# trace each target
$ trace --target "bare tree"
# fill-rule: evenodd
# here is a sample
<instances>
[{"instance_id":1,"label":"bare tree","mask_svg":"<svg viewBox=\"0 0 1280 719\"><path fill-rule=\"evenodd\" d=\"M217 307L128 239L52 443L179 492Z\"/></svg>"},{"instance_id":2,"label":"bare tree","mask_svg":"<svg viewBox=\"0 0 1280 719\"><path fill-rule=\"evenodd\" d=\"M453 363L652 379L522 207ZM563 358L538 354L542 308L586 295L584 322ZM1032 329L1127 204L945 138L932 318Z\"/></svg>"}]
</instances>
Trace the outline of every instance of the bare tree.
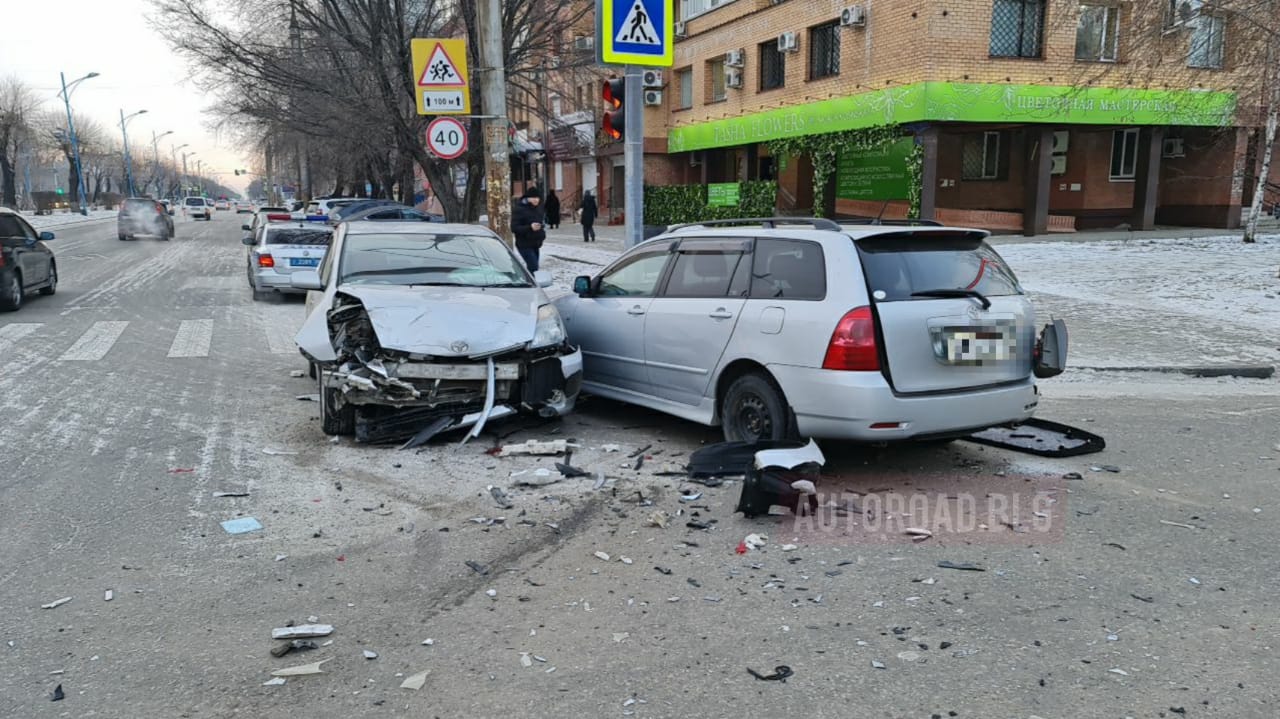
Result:
<instances>
[{"instance_id":1,"label":"bare tree","mask_svg":"<svg viewBox=\"0 0 1280 719\"><path fill-rule=\"evenodd\" d=\"M38 101L30 87L16 77L10 76L0 78L0 184L3 188L0 205L17 207L16 174L15 163L24 146L30 142L32 117L38 105Z\"/></svg>"}]
</instances>

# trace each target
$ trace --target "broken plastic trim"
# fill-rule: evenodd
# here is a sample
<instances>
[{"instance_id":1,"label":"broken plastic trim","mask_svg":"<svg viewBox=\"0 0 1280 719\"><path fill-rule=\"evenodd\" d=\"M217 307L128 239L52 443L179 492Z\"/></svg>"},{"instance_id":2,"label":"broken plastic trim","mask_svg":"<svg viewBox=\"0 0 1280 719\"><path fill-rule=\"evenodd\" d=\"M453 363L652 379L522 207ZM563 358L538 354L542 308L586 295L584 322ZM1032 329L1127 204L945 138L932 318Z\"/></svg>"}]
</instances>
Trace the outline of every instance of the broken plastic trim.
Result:
<instances>
[{"instance_id":1,"label":"broken plastic trim","mask_svg":"<svg viewBox=\"0 0 1280 719\"><path fill-rule=\"evenodd\" d=\"M1101 437L1083 430L1043 419L1032 418L1014 427L994 427L963 438L967 441L1045 457L1068 457L1100 452L1106 448L1106 441Z\"/></svg>"},{"instance_id":2,"label":"broken plastic trim","mask_svg":"<svg viewBox=\"0 0 1280 719\"><path fill-rule=\"evenodd\" d=\"M465 445L469 440L479 435L494 407L495 397L495 366L493 358L489 356L487 360L487 370L485 404L473 428L463 439L461 444Z\"/></svg>"}]
</instances>

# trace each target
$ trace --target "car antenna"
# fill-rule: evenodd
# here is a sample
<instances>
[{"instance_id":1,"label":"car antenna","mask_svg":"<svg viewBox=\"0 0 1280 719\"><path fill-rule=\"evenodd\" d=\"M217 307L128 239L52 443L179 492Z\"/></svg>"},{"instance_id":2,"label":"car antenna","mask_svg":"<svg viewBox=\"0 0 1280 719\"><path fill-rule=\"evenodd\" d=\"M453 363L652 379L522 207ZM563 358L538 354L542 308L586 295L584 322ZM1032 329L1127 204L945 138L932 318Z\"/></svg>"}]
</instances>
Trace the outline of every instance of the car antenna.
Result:
<instances>
[{"instance_id":1,"label":"car antenna","mask_svg":"<svg viewBox=\"0 0 1280 719\"><path fill-rule=\"evenodd\" d=\"M886 200L882 206L881 210L871 224L877 225L881 224L881 219L889 203L889 200Z\"/></svg>"}]
</instances>

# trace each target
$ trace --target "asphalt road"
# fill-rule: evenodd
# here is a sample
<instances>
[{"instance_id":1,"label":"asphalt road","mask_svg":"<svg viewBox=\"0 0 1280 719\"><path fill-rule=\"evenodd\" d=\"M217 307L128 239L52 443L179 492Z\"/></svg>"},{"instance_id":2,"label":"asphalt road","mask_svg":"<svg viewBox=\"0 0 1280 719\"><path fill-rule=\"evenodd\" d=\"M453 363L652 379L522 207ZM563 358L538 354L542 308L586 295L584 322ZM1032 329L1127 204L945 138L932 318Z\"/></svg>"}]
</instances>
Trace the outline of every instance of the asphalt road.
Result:
<instances>
[{"instance_id":1,"label":"asphalt road","mask_svg":"<svg viewBox=\"0 0 1280 719\"><path fill-rule=\"evenodd\" d=\"M1273 575L1280 454L1280 392L1275 381L1165 380L1093 376L1044 385L1043 416L1102 433L1110 444L1105 454L1066 460L1037 459L969 445L868 449L829 447L823 499L853 500L857 512L815 525L781 517L747 520L733 513L740 486L702 487L657 474L717 433L656 414L590 398L566 421L541 427L495 426L510 438L575 438L574 465L609 474L609 488L595 493L586 479L534 489L515 487L510 473L550 466L552 459L490 457L491 434L462 449L445 440L418 454L328 441L319 431L315 403L295 399L314 391L290 339L301 318L300 301L252 303L245 281L238 217L220 212L212 223L179 222L175 241L118 242L112 222L58 229L59 291L0 321L0 717L702 716L963 717L1275 717L1279 614ZM313 616L336 627L330 646L273 659L271 629ZM324 659L324 673L264 687L272 670ZM228 536L218 522L243 516L258 518L261 532ZM738 542L751 532L769 535L764 549L736 555ZM906 526L933 528L936 536L915 544L901 533ZM499 510L486 489L503 486L516 506ZM795 672L786 682L754 679L779 664ZM405 676L429 671L421 691L398 688ZM938 561L976 564L985 572L939 568ZM628 455L648 445L642 468ZM991 513L996 499L1019 512ZM704 494L682 504L681 487ZM66 699L49 701L59 683Z\"/></svg>"}]
</instances>

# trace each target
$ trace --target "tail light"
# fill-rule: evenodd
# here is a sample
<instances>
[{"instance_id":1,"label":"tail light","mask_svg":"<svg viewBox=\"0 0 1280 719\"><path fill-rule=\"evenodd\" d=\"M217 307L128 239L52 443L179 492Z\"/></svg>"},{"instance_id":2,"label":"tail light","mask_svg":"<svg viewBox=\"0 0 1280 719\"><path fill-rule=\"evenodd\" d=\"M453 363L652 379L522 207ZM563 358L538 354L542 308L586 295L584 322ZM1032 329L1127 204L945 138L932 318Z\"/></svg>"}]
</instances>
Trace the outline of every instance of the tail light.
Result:
<instances>
[{"instance_id":1,"label":"tail light","mask_svg":"<svg viewBox=\"0 0 1280 719\"><path fill-rule=\"evenodd\" d=\"M257 259L258 261L258 266L262 268L273 268L275 265L273 256L269 254L259 254Z\"/></svg>"},{"instance_id":2,"label":"tail light","mask_svg":"<svg viewBox=\"0 0 1280 719\"><path fill-rule=\"evenodd\" d=\"M866 306L851 310L842 317L832 335L823 363L823 369L850 371L876 371L880 369L878 348L875 333L875 322L870 307Z\"/></svg>"}]
</instances>

